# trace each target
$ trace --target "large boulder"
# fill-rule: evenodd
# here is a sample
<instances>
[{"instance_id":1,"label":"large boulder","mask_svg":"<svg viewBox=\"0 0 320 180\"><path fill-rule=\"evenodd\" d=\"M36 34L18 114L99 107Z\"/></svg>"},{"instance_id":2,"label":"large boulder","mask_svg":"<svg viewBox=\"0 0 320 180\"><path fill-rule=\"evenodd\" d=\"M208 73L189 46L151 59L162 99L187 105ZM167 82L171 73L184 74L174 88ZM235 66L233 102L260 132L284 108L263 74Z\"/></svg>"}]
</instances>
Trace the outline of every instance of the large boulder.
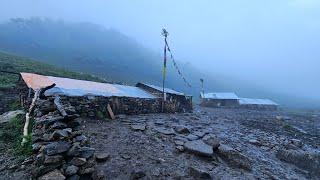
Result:
<instances>
[{"instance_id":1,"label":"large boulder","mask_svg":"<svg viewBox=\"0 0 320 180\"><path fill-rule=\"evenodd\" d=\"M189 141L184 144L184 146L185 150L198 155L200 156L204 156L211 157L213 155L213 151L212 147L206 144L201 140L197 140L193 141Z\"/></svg>"}]
</instances>

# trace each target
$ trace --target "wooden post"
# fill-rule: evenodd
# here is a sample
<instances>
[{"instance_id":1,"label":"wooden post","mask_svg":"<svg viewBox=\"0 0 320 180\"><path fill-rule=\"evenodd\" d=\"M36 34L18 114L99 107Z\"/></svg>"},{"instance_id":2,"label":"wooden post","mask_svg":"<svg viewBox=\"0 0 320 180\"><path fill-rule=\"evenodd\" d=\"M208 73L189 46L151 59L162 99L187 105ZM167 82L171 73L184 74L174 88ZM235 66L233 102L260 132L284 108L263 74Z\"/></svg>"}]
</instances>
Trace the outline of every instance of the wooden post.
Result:
<instances>
[{"instance_id":1,"label":"wooden post","mask_svg":"<svg viewBox=\"0 0 320 180\"><path fill-rule=\"evenodd\" d=\"M111 107L109 103L108 102L107 109L110 117L113 121L115 118L115 117Z\"/></svg>"}]
</instances>

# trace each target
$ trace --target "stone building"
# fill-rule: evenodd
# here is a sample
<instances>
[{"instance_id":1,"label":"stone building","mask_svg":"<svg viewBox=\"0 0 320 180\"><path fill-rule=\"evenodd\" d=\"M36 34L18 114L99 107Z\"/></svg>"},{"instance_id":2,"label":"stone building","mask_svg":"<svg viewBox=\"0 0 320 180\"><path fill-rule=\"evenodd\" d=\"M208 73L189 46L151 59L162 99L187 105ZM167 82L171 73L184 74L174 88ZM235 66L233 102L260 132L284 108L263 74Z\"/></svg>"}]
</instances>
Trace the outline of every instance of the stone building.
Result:
<instances>
[{"instance_id":1,"label":"stone building","mask_svg":"<svg viewBox=\"0 0 320 180\"><path fill-rule=\"evenodd\" d=\"M277 110L279 105L271 100L267 99L258 99L244 98L240 98L239 103L241 108L251 109L260 110Z\"/></svg>"},{"instance_id":2,"label":"stone building","mask_svg":"<svg viewBox=\"0 0 320 180\"><path fill-rule=\"evenodd\" d=\"M184 93L176 91L172 89L166 88L164 88L165 103L165 107L168 112L188 112L192 111L193 107L192 106L192 96L184 94ZM153 85L144 83L137 83L136 86L146 91L159 98L163 99L163 88L158 86Z\"/></svg>"},{"instance_id":3,"label":"stone building","mask_svg":"<svg viewBox=\"0 0 320 180\"><path fill-rule=\"evenodd\" d=\"M216 92L212 93L201 93L200 96L200 104L201 106L210 107L238 107L239 105L239 99L240 99L235 93L229 92Z\"/></svg>"},{"instance_id":4,"label":"stone building","mask_svg":"<svg viewBox=\"0 0 320 180\"><path fill-rule=\"evenodd\" d=\"M139 87L122 85L117 84L103 83L74 79L40 75L29 73L21 73L22 79L27 88L24 93L24 97L28 97L35 90L55 84L54 87L45 91L44 95L48 97L60 96L60 97L64 104L69 104L76 108L77 113L83 116L96 117L101 117L110 116L110 108L114 115L121 114L134 114L157 113L161 112L162 98L147 91ZM182 112L183 108L181 104L176 107L168 109L167 112Z\"/></svg>"}]
</instances>

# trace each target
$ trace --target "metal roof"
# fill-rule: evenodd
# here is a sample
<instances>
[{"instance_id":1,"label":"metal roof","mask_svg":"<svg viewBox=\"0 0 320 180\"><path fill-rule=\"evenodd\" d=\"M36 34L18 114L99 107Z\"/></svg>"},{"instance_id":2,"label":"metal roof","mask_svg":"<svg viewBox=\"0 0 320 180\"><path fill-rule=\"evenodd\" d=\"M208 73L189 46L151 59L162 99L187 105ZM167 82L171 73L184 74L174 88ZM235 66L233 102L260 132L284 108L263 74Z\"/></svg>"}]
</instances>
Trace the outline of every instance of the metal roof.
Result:
<instances>
[{"instance_id":1,"label":"metal roof","mask_svg":"<svg viewBox=\"0 0 320 180\"><path fill-rule=\"evenodd\" d=\"M231 92L215 92L211 93L201 93L201 98L208 99L223 99L234 100L238 100L239 98L235 93Z\"/></svg>"},{"instance_id":2,"label":"metal roof","mask_svg":"<svg viewBox=\"0 0 320 180\"><path fill-rule=\"evenodd\" d=\"M166 88L164 88L164 92L170 94L174 94L179 95L186 96L184 93L176 91L172 89ZM162 92L163 90L163 88L158 86L153 85L144 83L139 83L149 87L157 90Z\"/></svg>"},{"instance_id":3,"label":"metal roof","mask_svg":"<svg viewBox=\"0 0 320 180\"><path fill-rule=\"evenodd\" d=\"M278 104L272 101L273 100L265 99L258 99L244 98L240 98L239 103L243 105L278 105Z\"/></svg>"},{"instance_id":4,"label":"metal roof","mask_svg":"<svg viewBox=\"0 0 320 180\"><path fill-rule=\"evenodd\" d=\"M46 91L45 94L47 96L59 95L72 96L98 96L113 97L111 96L119 97L123 97L146 98L156 98L155 96L137 87L114 84L93 82L93 81L78 80L74 79L57 77L50 76L46 76L30 73L20 73L23 79L29 88L35 90L51 85L54 83L57 85L55 87Z\"/></svg>"}]
</instances>

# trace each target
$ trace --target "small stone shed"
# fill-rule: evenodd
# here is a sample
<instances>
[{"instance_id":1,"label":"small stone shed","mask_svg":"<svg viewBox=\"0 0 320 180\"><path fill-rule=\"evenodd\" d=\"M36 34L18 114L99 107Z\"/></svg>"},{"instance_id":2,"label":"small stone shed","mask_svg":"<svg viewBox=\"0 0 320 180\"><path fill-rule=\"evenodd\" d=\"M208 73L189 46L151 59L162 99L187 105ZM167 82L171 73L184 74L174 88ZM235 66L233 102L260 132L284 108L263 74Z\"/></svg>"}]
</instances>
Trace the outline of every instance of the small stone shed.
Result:
<instances>
[{"instance_id":1,"label":"small stone shed","mask_svg":"<svg viewBox=\"0 0 320 180\"><path fill-rule=\"evenodd\" d=\"M173 89L166 88L164 89L165 97L165 109L170 112L191 112L193 108L192 105L192 96L184 94L184 93L173 90ZM162 99L163 97L163 88L158 86L153 85L139 82L141 83L136 83L136 87L138 87L148 92L157 97Z\"/></svg>"},{"instance_id":2,"label":"small stone shed","mask_svg":"<svg viewBox=\"0 0 320 180\"><path fill-rule=\"evenodd\" d=\"M277 110L278 108L278 104L271 100L267 99L258 99L244 98L240 98L239 103L241 108L251 109L258 110Z\"/></svg>"},{"instance_id":3,"label":"small stone shed","mask_svg":"<svg viewBox=\"0 0 320 180\"><path fill-rule=\"evenodd\" d=\"M239 99L240 99L235 93L231 92L215 92L213 93L201 93L200 96L201 101L200 104L201 106L210 107L238 107L239 105Z\"/></svg>"}]
</instances>

